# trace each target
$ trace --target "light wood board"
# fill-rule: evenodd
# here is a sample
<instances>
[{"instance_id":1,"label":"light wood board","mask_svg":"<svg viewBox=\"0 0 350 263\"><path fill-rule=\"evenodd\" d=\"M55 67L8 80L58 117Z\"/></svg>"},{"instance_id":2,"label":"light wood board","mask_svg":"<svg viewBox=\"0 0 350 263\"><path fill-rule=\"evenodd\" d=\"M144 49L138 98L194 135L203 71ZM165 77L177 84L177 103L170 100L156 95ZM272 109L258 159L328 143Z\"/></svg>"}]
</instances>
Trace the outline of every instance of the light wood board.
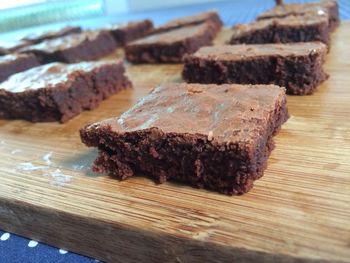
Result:
<instances>
[{"instance_id":1,"label":"light wood board","mask_svg":"<svg viewBox=\"0 0 350 263\"><path fill-rule=\"evenodd\" d=\"M158 65L128 66L127 72L134 84L134 89L121 92L102 103L98 109L82 114L66 124L52 123L33 124L25 121L0 121L0 229L12 232L71 251L112 262L282 262L301 261L350 262L350 48L350 23L345 23L332 35L332 47L327 59L326 69L330 77L313 96L288 96L288 104L291 117L276 138L276 147L271 156L264 177L257 181L254 188L244 196L232 197L172 183L157 185L151 180L143 177L137 177L121 182L107 176L94 174L88 169L96 156L96 151L85 147L80 141L78 131L83 125L121 114L158 84L169 81L180 81L181 65ZM222 32L220 39L227 38L228 32Z\"/></svg>"}]
</instances>

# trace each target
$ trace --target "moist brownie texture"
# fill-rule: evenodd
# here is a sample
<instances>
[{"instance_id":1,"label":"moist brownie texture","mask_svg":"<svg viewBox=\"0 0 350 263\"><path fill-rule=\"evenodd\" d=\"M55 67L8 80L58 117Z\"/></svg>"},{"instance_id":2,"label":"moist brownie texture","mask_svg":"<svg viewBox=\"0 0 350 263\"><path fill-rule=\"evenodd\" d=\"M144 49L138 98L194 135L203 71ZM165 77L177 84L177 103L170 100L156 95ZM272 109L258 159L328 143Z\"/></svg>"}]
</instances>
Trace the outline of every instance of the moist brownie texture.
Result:
<instances>
[{"instance_id":1,"label":"moist brownie texture","mask_svg":"<svg viewBox=\"0 0 350 263\"><path fill-rule=\"evenodd\" d=\"M323 65L327 51L327 47L321 42L309 42L307 43L273 44L253 45L229 45L223 46L203 47L194 54L185 56L185 64L183 72L183 78L190 83L214 83L218 84L225 83L254 84L275 84L286 88L288 94L304 95L313 93L317 86L324 81L327 77L323 70Z\"/></svg>"},{"instance_id":2,"label":"moist brownie texture","mask_svg":"<svg viewBox=\"0 0 350 263\"><path fill-rule=\"evenodd\" d=\"M249 44L272 43L282 43L301 42L320 41L328 45L330 44L330 33L328 25L328 17L325 15L319 15L316 13L308 13L308 14L296 16L289 16L282 18L259 20L247 25L238 25L233 28L233 34L230 41L230 44L236 44L245 43Z\"/></svg>"},{"instance_id":3,"label":"moist brownie texture","mask_svg":"<svg viewBox=\"0 0 350 263\"><path fill-rule=\"evenodd\" d=\"M46 40L38 44L26 47L20 50L21 52L28 53L33 53L40 59L41 63L59 62L72 63L89 60L94 60L102 57L114 51L117 45L114 39L110 33L105 31L88 31L81 33L68 35L60 38Z\"/></svg>"},{"instance_id":4,"label":"moist brownie texture","mask_svg":"<svg viewBox=\"0 0 350 263\"><path fill-rule=\"evenodd\" d=\"M291 15L296 15L305 14L309 12L317 12L320 14L327 14L329 21L329 25L330 31L334 31L336 27L340 24L339 9L337 1L331 0L323 0L325 1L311 3L297 4L285 4L276 6L272 9L262 14L258 18L258 20L265 19L276 18L280 18L285 17Z\"/></svg>"},{"instance_id":5,"label":"moist brownie texture","mask_svg":"<svg viewBox=\"0 0 350 263\"><path fill-rule=\"evenodd\" d=\"M82 62L77 64L71 64L53 63L41 66L13 75L6 81L0 84L0 118L13 119L25 119L33 122L56 121L65 122L77 115L84 110L91 110L97 107L101 101L107 98L120 90L131 87L131 83L124 75L124 68L121 62L112 63L96 62Z\"/></svg>"},{"instance_id":6,"label":"moist brownie texture","mask_svg":"<svg viewBox=\"0 0 350 263\"><path fill-rule=\"evenodd\" d=\"M272 138L288 118L285 91L279 87L272 85L259 86L247 85L210 85L170 83L156 88L147 96L142 99L133 107L118 118L110 119L81 128L81 140L88 146L99 148L99 155L94 164L93 168L94 172L106 172L120 179L125 179L139 173L150 176L160 183L170 180L182 182L196 187L209 189L230 195L243 194L250 190L254 181L262 176L265 169L269 155L274 145Z\"/></svg>"},{"instance_id":7,"label":"moist brownie texture","mask_svg":"<svg viewBox=\"0 0 350 263\"><path fill-rule=\"evenodd\" d=\"M129 22L128 24L124 25L117 25L119 24L109 26L109 27L105 29L110 32L119 46L125 46L126 44L127 43L140 38L147 35L154 27L152 21L147 19L147 20L138 21L134 22Z\"/></svg>"},{"instance_id":8,"label":"moist brownie texture","mask_svg":"<svg viewBox=\"0 0 350 263\"><path fill-rule=\"evenodd\" d=\"M10 55L1 56L0 59L0 82L1 82L5 80L10 76L14 74L40 65L38 61L34 55L32 54L8 54Z\"/></svg>"},{"instance_id":9,"label":"moist brownie texture","mask_svg":"<svg viewBox=\"0 0 350 263\"><path fill-rule=\"evenodd\" d=\"M155 28L152 32L153 33L158 33L165 32L187 26L192 25L197 25L206 22L211 22L216 33L220 30L223 25L223 23L220 18L217 12L213 11L210 11L202 13L191 16L184 17L174 20L171 21L159 27Z\"/></svg>"},{"instance_id":10,"label":"moist brownie texture","mask_svg":"<svg viewBox=\"0 0 350 263\"><path fill-rule=\"evenodd\" d=\"M32 34L24 37L22 40L30 42L34 44L40 43L41 42L45 40L57 38L76 33L80 33L82 31L81 27L75 26L67 26L65 27L60 29L56 31L49 31L37 34Z\"/></svg>"},{"instance_id":11,"label":"moist brownie texture","mask_svg":"<svg viewBox=\"0 0 350 263\"><path fill-rule=\"evenodd\" d=\"M181 62L184 54L194 52L203 46L211 45L213 39L215 35L215 30L212 23L208 22L197 25L184 27L163 33L151 35L128 44L125 49L126 56L129 61L135 63L174 63Z\"/></svg>"}]
</instances>

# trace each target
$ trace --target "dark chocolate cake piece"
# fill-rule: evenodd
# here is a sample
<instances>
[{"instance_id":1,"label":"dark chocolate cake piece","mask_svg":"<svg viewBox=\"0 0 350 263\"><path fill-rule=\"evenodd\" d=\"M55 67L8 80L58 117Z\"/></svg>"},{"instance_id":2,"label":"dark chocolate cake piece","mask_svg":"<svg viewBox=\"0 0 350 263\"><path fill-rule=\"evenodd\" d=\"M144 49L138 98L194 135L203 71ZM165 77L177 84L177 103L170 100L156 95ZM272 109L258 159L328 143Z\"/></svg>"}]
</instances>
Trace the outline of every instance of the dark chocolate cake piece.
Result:
<instances>
[{"instance_id":1,"label":"dark chocolate cake piece","mask_svg":"<svg viewBox=\"0 0 350 263\"><path fill-rule=\"evenodd\" d=\"M275 84L286 88L288 94L303 95L310 94L314 92L318 85L328 78L323 69L323 65L327 51L327 47L322 42L309 42L307 43L273 44L251 45L229 45L223 46L203 47L194 54L185 56L185 64L183 72L183 78L190 83L214 83L218 84L227 83L254 84Z\"/></svg>"},{"instance_id":2,"label":"dark chocolate cake piece","mask_svg":"<svg viewBox=\"0 0 350 263\"><path fill-rule=\"evenodd\" d=\"M126 46L125 51L126 56L129 61L135 63L176 63L181 62L184 54L194 52L203 46L211 45L213 39L215 35L215 29L212 23L208 22L197 25L184 27L163 33L155 34L140 39L130 43Z\"/></svg>"},{"instance_id":3,"label":"dark chocolate cake piece","mask_svg":"<svg viewBox=\"0 0 350 263\"><path fill-rule=\"evenodd\" d=\"M236 25L233 29L233 34L229 43L232 44L239 44L243 43L250 44L277 43L307 42L320 41L329 46L330 44L330 33L328 25L328 17L325 15L320 15L316 13L309 13L304 15L294 16L294 15L281 18L266 19L253 22L251 24L243 25Z\"/></svg>"},{"instance_id":4,"label":"dark chocolate cake piece","mask_svg":"<svg viewBox=\"0 0 350 263\"><path fill-rule=\"evenodd\" d=\"M267 165L267 160L274 146L273 137L279 130L288 117L285 92L282 88L272 85L210 85L169 83L156 88L147 96L143 98L133 107L118 118L110 119L87 126L80 131L82 140L87 146L99 148L99 155L92 168L96 172L108 173L120 179L126 179L137 174L146 174L161 183L170 180L181 182L192 186L214 190L224 194L235 195L244 194L252 188L253 181L261 177Z\"/></svg>"},{"instance_id":5,"label":"dark chocolate cake piece","mask_svg":"<svg viewBox=\"0 0 350 263\"><path fill-rule=\"evenodd\" d=\"M35 67L40 65L40 64L36 57L32 54L9 54L4 56L0 56L0 82L4 81L5 80L10 76L16 73Z\"/></svg>"},{"instance_id":6,"label":"dark chocolate cake piece","mask_svg":"<svg viewBox=\"0 0 350 263\"><path fill-rule=\"evenodd\" d=\"M109 63L103 62L83 62L75 64L52 63L44 65L13 75L7 80L0 84L0 118L11 119L23 119L35 122L56 121L65 122L77 115L84 110L91 110L97 107L101 101L109 97L120 90L131 87L131 83L124 74L124 68L122 62Z\"/></svg>"},{"instance_id":7,"label":"dark chocolate cake piece","mask_svg":"<svg viewBox=\"0 0 350 263\"><path fill-rule=\"evenodd\" d=\"M340 24L339 11L338 4L336 0L324 0L320 2L305 3L301 4L288 4L278 5L264 13L259 16L258 20L274 18L280 18L285 17L291 15L296 15L305 14L311 12L316 12L320 14L327 14L329 21L329 25L330 31L334 31L336 27Z\"/></svg>"},{"instance_id":8,"label":"dark chocolate cake piece","mask_svg":"<svg viewBox=\"0 0 350 263\"><path fill-rule=\"evenodd\" d=\"M126 24L118 24L112 25L106 28L106 30L110 32L113 36L118 46L125 46L127 43L148 35L154 28L153 23L151 20L146 19L141 21L130 22Z\"/></svg>"},{"instance_id":9,"label":"dark chocolate cake piece","mask_svg":"<svg viewBox=\"0 0 350 263\"><path fill-rule=\"evenodd\" d=\"M38 44L26 47L20 50L22 53L33 53L40 59L41 63L59 62L72 63L97 59L109 54L115 50L117 46L115 40L109 32L105 31L88 31L81 33L68 35L60 38L46 40Z\"/></svg>"},{"instance_id":10,"label":"dark chocolate cake piece","mask_svg":"<svg viewBox=\"0 0 350 263\"><path fill-rule=\"evenodd\" d=\"M217 12L213 11L209 11L190 16L182 17L179 18L171 21L159 27L155 28L152 32L153 33L158 33L170 31L174 29L176 29L192 25L196 25L201 24L205 22L210 22L214 25L213 26L217 33L221 29L223 25L223 24Z\"/></svg>"}]
</instances>

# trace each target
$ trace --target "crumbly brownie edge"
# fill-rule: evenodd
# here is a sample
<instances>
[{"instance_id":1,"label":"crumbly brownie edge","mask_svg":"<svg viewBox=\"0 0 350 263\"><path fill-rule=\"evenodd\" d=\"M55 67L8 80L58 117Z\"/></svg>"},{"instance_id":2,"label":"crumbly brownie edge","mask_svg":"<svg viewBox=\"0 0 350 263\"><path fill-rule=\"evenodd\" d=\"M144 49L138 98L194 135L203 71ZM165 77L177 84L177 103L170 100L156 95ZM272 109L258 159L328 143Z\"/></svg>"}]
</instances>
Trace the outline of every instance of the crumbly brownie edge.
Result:
<instances>
[{"instance_id":1,"label":"crumbly brownie edge","mask_svg":"<svg viewBox=\"0 0 350 263\"><path fill-rule=\"evenodd\" d=\"M311 25L303 25L296 27L291 27L284 25L280 25L277 23L273 23L269 25L264 28L257 30L253 30L244 34L237 36L235 34L230 38L229 44L253 44L276 43L285 43L302 42L306 42L319 41L325 43L328 47L330 44L330 33L327 21Z\"/></svg>"},{"instance_id":2,"label":"crumbly brownie edge","mask_svg":"<svg viewBox=\"0 0 350 263\"><path fill-rule=\"evenodd\" d=\"M94 172L107 173L122 180L137 174L145 174L161 183L167 180L172 180L185 183L195 187L207 189L230 195L239 195L248 192L253 185L253 181L261 177L267 165L267 160L274 146L272 138L279 130L281 126L288 118L285 95L277 101L275 111L269 115L267 126L256 145L248 145L237 143L226 144L208 141L208 136L198 134L194 135L188 134L164 133L156 128L133 132L121 133L113 132L109 126L94 128L85 127L80 130L81 139L87 146L99 148L99 154L93 166Z\"/></svg>"},{"instance_id":3,"label":"crumbly brownie edge","mask_svg":"<svg viewBox=\"0 0 350 263\"><path fill-rule=\"evenodd\" d=\"M198 36L194 36L181 41L176 42L172 44L156 44L134 45L127 45L125 48L125 53L128 61L134 63L178 63L182 62L183 57L185 54L189 54L193 53L203 46L208 46L212 44L213 37L214 35L212 26L208 26L208 30L207 30L202 34Z\"/></svg>"},{"instance_id":4,"label":"crumbly brownie edge","mask_svg":"<svg viewBox=\"0 0 350 263\"><path fill-rule=\"evenodd\" d=\"M122 28L110 31L118 45L123 46L125 46L127 43L145 36L150 32L151 32L154 27L152 21L147 19L141 22L136 25L130 27L126 26L125 28Z\"/></svg>"},{"instance_id":5,"label":"crumbly brownie edge","mask_svg":"<svg viewBox=\"0 0 350 263\"><path fill-rule=\"evenodd\" d=\"M323 66L325 58L325 53L315 53L307 56L295 57L281 57L277 56L273 57L261 57L235 61L214 61L201 59L191 55L184 56L185 63L182 74L183 79L188 83L219 84L229 83L246 84L275 84L286 88L288 94L297 95L305 95L312 94L320 84L328 78L327 74L323 71Z\"/></svg>"},{"instance_id":6,"label":"crumbly brownie edge","mask_svg":"<svg viewBox=\"0 0 350 263\"><path fill-rule=\"evenodd\" d=\"M264 28L260 29L252 30L248 32L241 33L240 35L233 34L227 44L233 44L231 45L244 43L247 44L256 44L271 43L273 42L274 32L274 27L273 25L269 25ZM233 30L238 30L238 28L234 26Z\"/></svg>"},{"instance_id":7,"label":"crumbly brownie edge","mask_svg":"<svg viewBox=\"0 0 350 263\"><path fill-rule=\"evenodd\" d=\"M24 119L33 122L44 122L59 121L63 123L74 117L84 110L91 110L97 107L102 100L106 99L113 94L123 89L131 87L131 82L123 75L124 69L120 64L114 65L103 66L87 73L76 72L70 75L69 81L63 84L58 85L53 88L45 88L37 90L31 90L19 93L11 93L0 89L0 118L9 119Z\"/></svg>"}]
</instances>

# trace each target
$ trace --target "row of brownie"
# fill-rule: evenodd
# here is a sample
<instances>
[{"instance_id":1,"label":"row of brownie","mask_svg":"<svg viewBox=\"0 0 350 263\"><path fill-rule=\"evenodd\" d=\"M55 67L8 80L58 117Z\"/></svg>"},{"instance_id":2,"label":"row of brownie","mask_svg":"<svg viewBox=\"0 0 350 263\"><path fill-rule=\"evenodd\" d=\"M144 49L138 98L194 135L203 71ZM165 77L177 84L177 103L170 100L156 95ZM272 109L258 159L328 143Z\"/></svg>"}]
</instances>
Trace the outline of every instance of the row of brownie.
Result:
<instances>
[{"instance_id":1,"label":"row of brownie","mask_svg":"<svg viewBox=\"0 0 350 263\"><path fill-rule=\"evenodd\" d=\"M112 52L118 47L122 47L133 41L146 35L153 39L157 39L158 34L173 37L179 32L185 31L189 32L200 31L204 34L201 41L198 39L196 33L191 39L191 44L186 41L184 49L175 43L159 54L161 57L170 56L174 57L167 61L179 61L186 52L195 51L199 45L204 45L209 44L222 25L220 18L215 12L206 12L196 15L173 20L161 26L155 28L152 22L148 19L140 21L127 23L123 25L117 24L108 26L101 29L84 31L79 27L66 27L56 31L50 31L38 34L34 34L26 36L19 40L8 44L0 48L0 68L0 82L6 79L11 75L39 65L54 62L74 63L80 61L95 60ZM130 48L126 48L127 54L133 54L129 50L135 50L133 43ZM181 49L181 55L173 54L175 49ZM135 62L133 55L128 56L130 61ZM154 52L158 50L156 45L151 45ZM185 41L186 36L180 36Z\"/></svg>"},{"instance_id":2,"label":"row of brownie","mask_svg":"<svg viewBox=\"0 0 350 263\"><path fill-rule=\"evenodd\" d=\"M318 3L294 4L288 4L277 6L259 17L257 21L247 25L238 25L233 28L233 34L228 45L208 47L203 47L193 54L185 55L185 64L182 77L189 83L213 83L218 84L227 83L250 84L275 84L286 88L288 94L299 95L312 94L319 85L328 78L323 68L329 44L329 34L339 23L338 2L331 0L326 0Z\"/></svg>"},{"instance_id":3,"label":"row of brownie","mask_svg":"<svg viewBox=\"0 0 350 263\"><path fill-rule=\"evenodd\" d=\"M88 146L98 148L99 154L93 166L94 172L106 172L122 180L140 173L150 176L160 183L169 180L179 181L196 187L209 189L228 194L244 194L252 188L253 182L262 176L267 165L267 160L274 146L273 137L288 118L285 89L292 94L311 94L316 86L327 78L322 68L327 51L328 38L317 39L321 34L307 25L313 24L315 17L309 13L337 2L325 1L320 4L284 5L262 15L261 17L282 16L286 17L266 21L260 24L274 25L260 31L251 26L247 33L255 45L231 45L203 47L193 54L193 49L188 48L183 73L185 81L198 83L164 84L156 88L134 106L119 117L106 120L83 127L80 132L82 141ZM195 37L201 45L203 40L197 33L197 28L192 27L175 31L176 35L165 34L143 39L130 44L134 46L126 49L127 57L137 62L172 62L181 60L184 45L174 43L191 42L191 36ZM322 20L327 16L327 28L322 30L329 32L337 23L331 11L323 9ZM300 19L306 27L294 24ZM251 85L256 83L277 85ZM284 27L280 27L284 22L288 22ZM264 34L273 35L265 38ZM302 13L309 8L313 10ZM248 85L232 84L243 83ZM328 22L333 22L331 27Z\"/></svg>"},{"instance_id":4,"label":"row of brownie","mask_svg":"<svg viewBox=\"0 0 350 263\"><path fill-rule=\"evenodd\" d=\"M169 84L159 87L120 117L85 127L81 131L82 140L89 146L99 147L100 152L94 167L95 171L111 173L119 178L124 179L140 172L153 176L160 182L171 180L181 181L197 187L206 188L229 194L242 194L250 190L254 181L262 176L270 153L273 148L273 137L288 117L284 88L271 85L236 85ZM35 121L59 119L64 122L83 109L92 109L103 99L120 89L129 87L130 83L123 75L123 68L121 63L104 64L84 62L70 65L56 63L50 64L28 71L26 76L17 75L19 79L30 80L37 85L28 84L18 85L18 79L11 78L17 88L11 92L12 83L6 82L9 86L4 102L9 103L3 108L22 109L19 115ZM194 28L212 28L212 23L205 22L170 30L169 37L179 30L194 32ZM180 49L161 55L166 58L173 56ZM256 50L247 50L256 61ZM151 38L159 39L160 34L154 34ZM81 93L87 94L81 99ZM12 114L17 111L8 111Z\"/></svg>"},{"instance_id":5,"label":"row of brownie","mask_svg":"<svg viewBox=\"0 0 350 263\"><path fill-rule=\"evenodd\" d=\"M114 51L117 46L122 46L127 42L142 36L154 28L153 23L149 20L142 20L144 21L133 22L123 25L113 25L104 30L90 31L82 32L82 28L69 26L56 31L50 31L38 34L34 34L26 36L16 42L9 43L0 48L0 52L3 56L0 57L0 81L3 81L11 75L39 65L54 62L72 63L87 60L92 60L97 59Z\"/></svg>"},{"instance_id":6,"label":"row of brownie","mask_svg":"<svg viewBox=\"0 0 350 263\"><path fill-rule=\"evenodd\" d=\"M168 84L156 89L121 117L83 128L80 133L85 144L100 148L100 155L95 164L94 171L109 172L122 180L139 172L151 175L159 182L170 180L181 181L197 187L210 189L229 194L242 194L250 190L255 180L261 177L266 166L266 161L273 148L273 137L288 117L285 91L278 86L224 85ZM124 74L123 64L119 62L82 62L74 64L66 64L53 62L14 75L0 85L0 118L20 118L32 121L58 121L65 122L83 110L95 108L101 100L122 89L130 87L131 83ZM211 27L211 21L183 27L186 31L193 27ZM105 140L112 137L112 141Z\"/></svg>"},{"instance_id":7,"label":"row of brownie","mask_svg":"<svg viewBox=\"0 0 350 263\"><path fill-rule=\"evenodd\" d=\"M20 118L32 121L59 121L64 122L75 116L84 109L93 109L98 105L99 101L113 94L114 90L107 87L107 91L101 91L93 85L89 88L91 92L85 91L85 98L79 98L78 93L73 86L77 83L73 77L87 71L83 68L93 68L92 64L78 62L82 60L93 60L114 50L117 45L124 46L130 42L147 34L155 38L159 35L170 34L183 29L188 30L192 28L213 28L208 37L211 41L223 24L216 12L206 12L196 15L174 20L162 26L154 28L153 23L148 20L137 22L131 22L123 26L113 25L99 30L82 32L81 28L73 27L67 27L57 31L52 31L26 37L21 40L32 44L21 48L16 52L29 52L9 54L0 57L1 80L0 89L0 117L9 119ZM123 75L124 68L121 62L116 62L117 71L114 75L125 82L130 83ZM100 94L105 94L102 98L94 99L95 94L94 90ZM128 85L116 86L115 91L119 90ZM73 78L67 86L64 82ZM98 78L92 74L91 79ZM70 63L65 65L61 62Z\"/></svg>"}]
</instances>

